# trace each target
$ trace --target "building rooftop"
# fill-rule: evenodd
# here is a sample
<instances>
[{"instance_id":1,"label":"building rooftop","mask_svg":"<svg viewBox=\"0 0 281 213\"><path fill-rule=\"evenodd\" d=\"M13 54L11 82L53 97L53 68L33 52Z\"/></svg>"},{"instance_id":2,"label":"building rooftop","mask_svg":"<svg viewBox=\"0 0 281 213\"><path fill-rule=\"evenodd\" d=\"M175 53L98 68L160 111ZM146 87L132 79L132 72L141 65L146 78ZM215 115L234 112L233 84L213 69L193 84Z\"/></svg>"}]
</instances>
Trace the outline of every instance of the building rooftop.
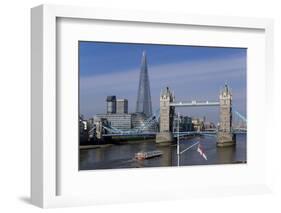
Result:
<instances>
[{"instance_id":1,"label":"building rooftop","mask_svg":"<svg viewBox=\"0 0 281 213\"><path fill-rule=\"evenodd\" d=\"M106 101L116 101L116 96L107 96Z\"/></svg>"}]
</instances>

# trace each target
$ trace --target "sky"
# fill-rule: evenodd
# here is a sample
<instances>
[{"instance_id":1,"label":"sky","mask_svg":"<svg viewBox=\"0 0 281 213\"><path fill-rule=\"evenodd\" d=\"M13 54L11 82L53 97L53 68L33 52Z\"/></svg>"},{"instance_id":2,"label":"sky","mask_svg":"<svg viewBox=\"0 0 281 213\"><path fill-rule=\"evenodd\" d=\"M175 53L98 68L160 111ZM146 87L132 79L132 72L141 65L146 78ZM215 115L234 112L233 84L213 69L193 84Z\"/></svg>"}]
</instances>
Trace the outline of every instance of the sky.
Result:
<instances>
[{"instance_id":1,"label":"sky","mask_svg":"<svg viewBox=\"0 0 281 213\"><path fill-rule=\"evenodd\" d=\"M112 43L79 41L79 48L80 101L80 113L86 118L93 117L96 113L106 113L106 97L109 95L115 95L119 98L124 98L128 99L129 105L129 112L135 112L142 53L144 50L147 56L148 70L150 83L152 106L153 111L158 110L161 89L169 86L174 93L177 101L189 101L193 100L202 101L219 101L219 92L227 82L233 94L233 110L237 111L246 117L246 78L247 56L247 49L243 48L217 47L209 47L174 45L140 44ZM215 123L219 121L218 114L219 110L218 107L206 107L194 108L176 108L182 114L194 117L201 117L206 116L206 119Z\"/></svg>"}]
</instances>

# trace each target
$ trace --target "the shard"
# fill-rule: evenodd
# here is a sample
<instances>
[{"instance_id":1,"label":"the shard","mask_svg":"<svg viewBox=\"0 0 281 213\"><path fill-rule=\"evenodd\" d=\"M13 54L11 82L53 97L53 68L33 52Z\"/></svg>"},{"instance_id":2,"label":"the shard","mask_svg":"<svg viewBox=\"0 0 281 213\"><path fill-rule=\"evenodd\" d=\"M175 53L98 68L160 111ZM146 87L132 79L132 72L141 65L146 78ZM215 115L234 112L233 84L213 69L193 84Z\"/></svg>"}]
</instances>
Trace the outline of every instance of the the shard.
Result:
<instances>
[{"instance_id":1,"label":"the shard","mask_svg":"<svg viewBox=\"0 0 281 213\"><path fill-rule=\"evenodd\" d=\"M152 114L152 108L151 97L149 80L147 64L147 60L145 51L143 51L142 56L141 67L139 81L138 94L136 106L136 112L139 113L143 113L145 116L150 117Z\"/></svg>"}]
</instances>

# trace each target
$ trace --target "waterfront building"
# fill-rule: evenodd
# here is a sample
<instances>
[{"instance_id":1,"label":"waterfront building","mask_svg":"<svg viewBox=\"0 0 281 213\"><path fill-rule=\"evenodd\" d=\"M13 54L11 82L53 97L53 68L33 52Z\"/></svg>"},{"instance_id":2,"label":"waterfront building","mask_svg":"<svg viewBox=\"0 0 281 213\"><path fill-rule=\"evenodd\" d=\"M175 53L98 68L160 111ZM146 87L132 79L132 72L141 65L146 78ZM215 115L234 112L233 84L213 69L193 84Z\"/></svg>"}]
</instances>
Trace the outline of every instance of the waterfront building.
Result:
<instances>
[{"instance_id":1,"label":"waterfront building","mask_svg":"<svg viewBox=\"0 0 281 213\"><path fill-rule=\"evenodd\" d=\"M116 99L116 96L107 96L106 103L107 101L107 109L105 114L96 114L94 117L94 123L95 123L106 120L107 121L107 125L120 130L128 130L132 128L132 115L128 113L128 100L126 99Z\"/></svg>"},{"instance_id":2,"label":"waterfront building","mask_svg":"<svg viewBox=\"0 0 281 213\"><path fill-rule=\"evenodd\" d=\"M126 99L117 99L116 102L116 113L120 114L124 113L128 113L128 100Z\"/></svg>"},{"instance_id":3,"label":"waterfront building","mask_svg":"<svg viewBox=\"0 0 281 213\"><path fill-rule=\"evenodd\" d=\"M116 96L107 96L106 103L107 101L107 111L105 111L109 114L116 113Z\"/></svg>"},{"instance_id":4,"label":"waterfront building","mask_svg":"<svg viewBox=\"0 0 281 213\"><path fill-rule=\"evenodd\" d=\"M182 132L192 131L193 129L192 118L188 116L186 116L180 115L179 118L177 117L179 116L174 116L173 125L173 131L176 132L178 131L178 119L179 119L179 131Z\"/></svg>"},{"instance_id":5,"label":"waterfront building","mask_svg":"<svg viewBox=\"0 0 281 213\"><path fill-rule=\"evenodd\" d=\"M95 115L94 119L95 121L99 119L105 119L108 121L108 125L114 128L121 130L128 130L132 128L132 116L131 114L121 113L123 114L119 114L113 113L115 114L99 114Z\"/></svg>"},{"instance_id":6,"label":"waterfront building","mask_svg":"<svg viewBox=\"0 0 281 213\"><path fill-rule=\"evenodd\" d=\"M192 131L193 126L192 123L192 118L188 116L184 116L183 119L181 126L183 132L184 131Z\"/></svg>"},{"instance_id":7,"label":"waterfront building","mask_svg":"<svg viewBox=\"0 0 281 213\"><path fill-rule=\"evenodd\" d=\"M84 144L88 142L88 128L87 121L83 118L82 114L79 118L79 142L80 146L82 144Z\"/></svg>"},{"instance_id":8,"label":"waterfront building","mask_svg":"<svg viewBox=\"0 0 281 213\"><path fill-rule=\"evenodd\" d=\"M142 128L143 131L152 132L157 132L158 130L158 124L156 122L152 123L150 124L152 125L145 124L148 125L144 127L145 121L147 120L147 116L143 113L134 113L130 114L132 115L132 128Z\"/></svg>"},{"instance_id":9,"label":"waterfront building","mask_svg":"<svg viewBox=\"0 0 281 213\"><path fill-rule=\"evenodd\" d=\"M89 131L91 128L93 128L94 124L94 119L93 118L89 118L87 121L87 126Z\"/></svg>"},{"instance_id":10,"label":"waterfront building","mask_svg":"<svg viewBox=\"0 0 281 213\"><path fill-rule=\"evenodd\" d=\"M137 128L143 125L146 118L146 115L143 113L132 113L132 128Z\"/></svg>"},{"instance_id":11,"label":"waterfront building","mask_svg":"<svg viewBox=\"0 0 281 213\"><path fill-rule=\"evenodd\" d=\"M204 129L207 130L215 130L216 128L215 124L211 122L207 121L205 121L204 124Z\"/></svg>"},{"instance_id":12,"label":"waterfront building","mask_svg":"<svg viewBox=\"0 0 281 213\"><path fill-rule=\"evenodd\" d=\"M138 93L136 105L136 113L143 113L147 116L145 117L150 117L152 114L152 105L151 98L150 87L148 71L147 64L147 60L145 50L142 55L141 67L139 80Z\"/></svg>"},{"instance_id":13,"label":"waterfront building","mask_svg":"<svg viewBox=\"0 0 281 213\"><path fill-rule=\"evenodd\" d=\"M86 131L88 129L87 120L84 119L83 115L80 115L79 120L79 125L80 133Z\"/></svg>"},{"instance_id":14,"label":"waterfront building","mask_svg":"<svg viewBox=\"0 0 281 213\"><path fill-rule=\"evenodd\" d=\"M196 131L203 131L204 129L204 121L202 119L196 118L192 118L192 122L193 130Z\"/></svg>"}]
</instances>

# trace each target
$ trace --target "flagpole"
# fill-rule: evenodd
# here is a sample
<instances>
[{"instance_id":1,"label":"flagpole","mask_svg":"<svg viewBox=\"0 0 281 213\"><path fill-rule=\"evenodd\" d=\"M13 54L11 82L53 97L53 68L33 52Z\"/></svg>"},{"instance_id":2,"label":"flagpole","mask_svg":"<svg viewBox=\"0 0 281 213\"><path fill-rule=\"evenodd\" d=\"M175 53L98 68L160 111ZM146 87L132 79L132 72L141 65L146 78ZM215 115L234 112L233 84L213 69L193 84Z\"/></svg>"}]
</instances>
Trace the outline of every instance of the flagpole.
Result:
<instances>
[{"instance_id":1,"label":"flagpole","mask_svg":"<svg viewBox=\"0 0 281 213\"><path fill-rule=\"evenodd\" d=\"M180 154L179 139L179 111L178 113L178 118L177 125L178 123L177 128L177 133L178 131L177 140L177 153L178 167L180 163Z\"/></svg>"}]
</instances>

